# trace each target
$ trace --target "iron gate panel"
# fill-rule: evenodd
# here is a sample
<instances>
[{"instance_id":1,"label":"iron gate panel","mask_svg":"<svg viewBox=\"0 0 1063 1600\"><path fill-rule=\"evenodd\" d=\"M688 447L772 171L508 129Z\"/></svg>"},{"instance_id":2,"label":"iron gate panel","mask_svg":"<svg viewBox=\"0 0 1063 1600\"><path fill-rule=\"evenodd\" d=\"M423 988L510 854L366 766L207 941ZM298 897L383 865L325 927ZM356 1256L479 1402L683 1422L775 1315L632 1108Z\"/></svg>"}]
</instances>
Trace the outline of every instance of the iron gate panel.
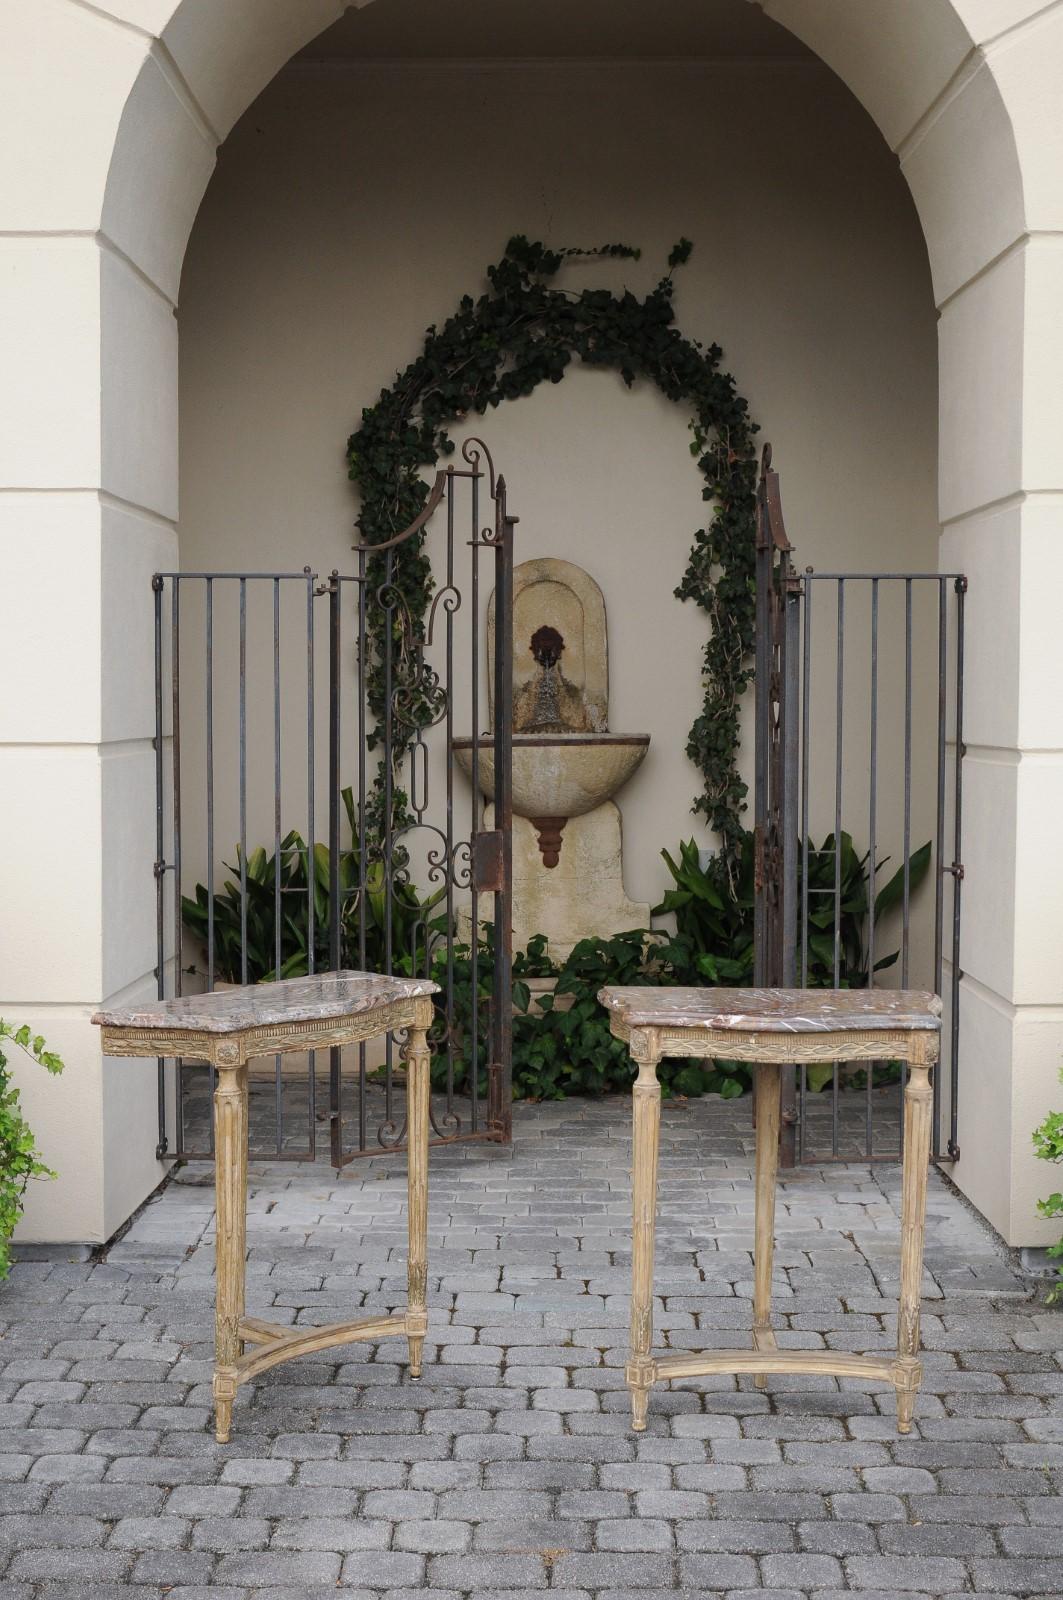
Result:
<instances>
[{"instance_id":1,"label":"iron gate panel","mask_svg":"<svg viewBox=\"0 0 1063 1600\"><path fill-rule=\"evenodd\" d=\"M878 971L893 971L902 986L927 987L942 995L945 1005L942 1060L934 1075L933 1151L935 1159L958 1160L960 934L961 930L964 615L967 580L961 573L796 571L782 519L779 481L766 446L758 495L755 815L756 837L756 982L805 987L817 981L845 987L853 976L874 985ZM855 1073L835 1065L819 1093L805 1066L784 1085L781 1161L899 1159L903 1145L902 1066L872 1062L854 1092ZM869 886L863 947L853 973L842 930L855 926L845 876L847 819L858 815ZM897 899L884 932L875 910L888 861ZM861 681L867 712L855 717L849 688ZM928 892L917 895L925 858ZM881 946L900 938L895 960ZM916 812L929 813L916 838ZM884 833L894 839L893 851L881 847ZM812 833L826 837L817 851Z\"/></svg>"},{"instance_id":2,"label":"iron gate panel","mask_svg":"<svg viewBox=\"0 0 1063 1600\"><path fill-rule=\"evenodd\" d=\"M433 1138L509 1140L511 1118L511 639L513 526L504 484L480 440L463 447L464 466L440 471L417 521L384 545L357 548L354 572L184 572L155 574L157 979L160 997L216 985L221 971L242 982L339 966L438 973L443 989L433 1029ZM366 1044L304 1063L278 1057L251 1079L252 1154L282 1160L316 1158L321 1098L327 1098L330 1158L338 1168L359 1155L402 1148L406 1133L402 1039L389 1036L379 1051ZM159 1063L159 1156L211 1160L213 1071L197 1063ZM493 829L484 832L482 798L474 790L466 826L454 785L454 741L467 717L474 743L492 747L496 791ZM457 913L467 901L469 930L478 929L484 897L494 902L488 995L480 939L470 940L464 1022L455 1021ZM436 586L423 626L414 619L401 592L398 551L404 546L429 558ZM483 661L479 635L487 560L500 618L493 661ZM205 878L194 915L202 940L203 965L188 967L189 934L181 904L196 878ZM494 727L480 729L481 676L493 675ZM233 870L219 875L219 853Z\"/></svg>"}]
</instances>

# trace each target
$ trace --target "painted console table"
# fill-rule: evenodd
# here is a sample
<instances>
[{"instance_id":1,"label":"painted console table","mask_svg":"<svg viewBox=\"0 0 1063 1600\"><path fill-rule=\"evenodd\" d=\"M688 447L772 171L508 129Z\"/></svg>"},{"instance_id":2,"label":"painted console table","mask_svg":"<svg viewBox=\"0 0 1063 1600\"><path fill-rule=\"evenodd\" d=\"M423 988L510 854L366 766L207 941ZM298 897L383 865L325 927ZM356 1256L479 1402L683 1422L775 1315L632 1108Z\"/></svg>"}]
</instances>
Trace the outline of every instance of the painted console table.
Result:
<instances>
[{"instance_id":1,"label":"painted console table","mask_svg":"<svg viewBox=\"0 0 1063 1600\"><path fill-rule=\"evenodd\" d=\"M419 1377L427 1325L427 1181L430 1063L426 1034L432 1020L434 982L341 971L95 1013L92 1020L101 1027L103 1052L114 1057L172 1057L209 1062L218 1073L214 1102L216 1214L216 1327L213 1390L217 1442L228 1442L236 1388L282 1361L348 1343L402 1334L408 1339L410 1373ZM246 1214L248 1136L248 1060L258 1056L333 1048L361 1042L397 1030L406 1030L408 1179L408 1298L405 1313L298 1329L245 1316Z\"/></svg>"},{"instance_id":2,"label":"painted console table","mask_svg":"<svg viewBox=\"0 0 1063 1600\"><path fill-rule=\"evenodd\" d=\"M625 1370L636 1431L645 1429L650 1388L657 1381L722 1373L752 1374L760 1388L767 1373L804 1373L886 1380L896 1389L899 1432L909 1433L922 1372L919 1356L920 1293L932 1106L929 1072L938 1057L942 1002L935 994L913 991L610 987L600 992L614 1035L628 1043L639 1073L633 1089L633 1263L629 1359ZM904 1106L900 1289L896 1356L891 1358L829 1350L778 1350L771 1322L771 1281L781 1099L781 1065L796 1063L896 1059L909 1063ZM656 1071L660 1059L674 1056L716 1057L753 1062L756 1135L753 1326L751 1351L725 1350L652 1357L653 1269L661 1092Z\"/></svg>"}]
</instances>

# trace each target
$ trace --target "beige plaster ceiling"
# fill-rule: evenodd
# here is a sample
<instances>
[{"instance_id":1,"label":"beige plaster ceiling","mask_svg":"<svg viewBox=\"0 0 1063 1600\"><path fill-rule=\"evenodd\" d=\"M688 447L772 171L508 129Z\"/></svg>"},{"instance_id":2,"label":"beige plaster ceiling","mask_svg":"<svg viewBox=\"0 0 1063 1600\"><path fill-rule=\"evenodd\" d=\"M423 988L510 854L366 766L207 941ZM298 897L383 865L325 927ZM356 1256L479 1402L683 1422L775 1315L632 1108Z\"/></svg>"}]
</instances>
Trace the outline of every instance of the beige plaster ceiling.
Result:
<instances>
[{"instance_id":1,"label":"beige plaster ceiling","mask_svg":"<svg viewBox=\"0 0 1063 1600\"><path fill-rule=\"evenodd\" d=\"M377 0L351 11L302 50L297 61L432 59L593 58L720 59L809 56L807 48L748 0L576 0Z\"/></svg>"}]
</instances>

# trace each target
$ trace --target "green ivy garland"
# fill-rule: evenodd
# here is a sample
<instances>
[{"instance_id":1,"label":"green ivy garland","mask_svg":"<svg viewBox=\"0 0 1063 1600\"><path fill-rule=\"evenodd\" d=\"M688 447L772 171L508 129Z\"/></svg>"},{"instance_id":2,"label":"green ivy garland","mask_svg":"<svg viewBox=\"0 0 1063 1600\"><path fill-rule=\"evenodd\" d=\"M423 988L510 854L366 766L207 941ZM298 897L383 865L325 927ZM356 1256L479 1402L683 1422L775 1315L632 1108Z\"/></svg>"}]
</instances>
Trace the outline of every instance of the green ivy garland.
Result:
<instances>
[{"instance_id":1,"label":"green ivy garland","mask_svg":"<svg viewBox=\"0 0 1063 1600\"><path fill-rule=\"evenodd\" d=\"M691 451L704 478L703 498L714 506L708 527L698 529L676 596L700 605L712 623L701 666L705 701L688 737L686 751L703 776L704 788L691 809L705 816L731 858L740 839L746 789L738 775L739 701L752 676L751 653L754 627L755 431L732 376L720 370L721 348L687 339L674 326L673 271L688 259L693 245L683 238L669 254L667 274L644 299L603 289L562 290L551 283L566 259L574 257L639 258L639 250L623 245L557 250L518 235L510 240L500 261L486 270L490 288L476 300L466 295L444 326L428 328L422 353L363 414L347 445L349 475L361 492L357 524L363 544L381 544L412 523L424 506L430 487L422 473L455 450L447 429L468 416L531 393L542 381L560 382L574 356L588 366L616 368L629 388L640 378L651 379L668 399L690 406ZM422 629L433 588L433 579L422 533L398 548L390 577L417 629ZM382 648L388 623L382 608L370 612L369 702L379 711L382 701ZM370 582L384 583L384 558L370 562ZM426 691L423 721L432 719L431 695Z\"/></svg>"}]
</instances>

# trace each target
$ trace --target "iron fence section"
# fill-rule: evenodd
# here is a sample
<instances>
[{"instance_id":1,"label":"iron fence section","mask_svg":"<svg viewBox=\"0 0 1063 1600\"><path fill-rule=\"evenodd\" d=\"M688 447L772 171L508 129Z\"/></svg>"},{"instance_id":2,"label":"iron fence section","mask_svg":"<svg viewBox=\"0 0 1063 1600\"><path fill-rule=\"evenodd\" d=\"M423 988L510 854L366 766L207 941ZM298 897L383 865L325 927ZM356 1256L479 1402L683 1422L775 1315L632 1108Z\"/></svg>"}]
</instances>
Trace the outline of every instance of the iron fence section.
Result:
<instances>
[{"instance_id":1,"label":"iron fence section","mask_svg":"<svg viewBox=\"0 0 1063 1600\"><path fill-rule=\"evenodd\" d=\"M438 976L443 992L432 1029L434 1139L509 1139L511 1109L511 882L510 821L512 541L505 486L482 443L470 441L463 453L467 465L439 472L420 518L384 546L357 547L354 572L160 572L155 578L157 982L160 998L236 981L348 966ZM300 1062L278 1056L254 1072L251 1093L252 1153L275 1160L314 1160L321 1121L328 1117L330 1158L337 1168L360 1155L402 1148L406 1124L402 1040L389 1035L379 1051L366 1044ZM197 1063L158 1063L160 1157L211 1160L213 1069ZM455 716L469 717L473 747L491 745L496 787L494 827L484 832L482 801L476 791L463 818L454 784ZM464 1015L456 1021L455 995L459 900L476 930L486 896L493 900L493 968L486 997L477 938L469 944L471 983ZM436 586L426 620L416 621L402 593L398 551L412 540L431 562ZM481 661L479 634L483 560L489 560L499 614L495 659ZM494 727L481 730L481 674L494 675ZM200 879L196 960L183 905ZM466 633L459 663L457 619L464 604Z\"/></svg>"},{"instance_id":2,"label":"iron fence section","mask_svg":"<svg viewBox=\"0 0 1063 1600\"><path fill-rule=\"evenodd\" d=\"M904 986L928 987L942 996L945 1008L942 1059L934 1075L933 1150L936 1160L957 1160L960 1075L964 615L967 578L959 573L797 571L782 515L779 481L766 446L758 494L756 581L755 831L756 835L755 982L787 986L876 984L887 971ZM903 1150L903 1064L885 1062L788 1072L783 1085L782 1162L898 1159ZM852 847L868 892L853 887L846 826L854 817L867 838ZM913 830L926 813L929 838L913 847ZM848 929L859 929L859 959L845 944ZM876 905L888 859L891 887ZM882 950L885 937L900 940L897 952ZM924 870L933 893L918 894Z\"/></svg>"},{"instance_id":3,"label":"iron fence section","mask_svg":"<svg viewBox=\"0 0 1063 1600\"><path fill-rule=\"evenodd\" d=\"M866 974L869 985L883 969L896 976L901 987L926 987L943 997L945 1010L941 1060L935 1072L932 1147L935 1159L958 1160L961 950L964 614L967 578L957 573L818 573L808 568L801 576L797 602L801 656L792 676L800 686L798 829L800 848L796 975L799 987L810 983L815 899L829 902L832 937L830 976L835 987L844 980L842 832L854 789L862 790L867 880ZM885 1081L906 1078L903 1065L869 1063L864 1073L864 1159L898 1159L903 1151L903 1096L890 1097L889 1117L875 1117L877 1091ZM814 887L810 867L815 806L810 790L820 720L825 724L819 744L833 747L832 807L833 882ZM845 1069L834 1063L829 1086L832 1109L828 1141L810 1138L809 1068L798 1073L797 1159L851 1159L840 1147L840 1097ZM833 694L817 693L816 626L821 616L833 636ZM887 799L900 814L899 860L882 849L884 785ZM885 866L891 866L890 881L899 881L899 929L891 907L878 922L876 904ZM883 761L883 684L900 689L887 758ZM930 816L928 836L921 844L913 831L913 792L917 784ZM868 725L854 727L851 687L864 676ZM919 643L933 664L930 682L914 668L913 655ZM927 894L919 895L920 863L928 846ZM854 763L847 759L847 740L859 734ZM929 758L918 771L917 744ZM882 948L900 938L896 952Z\"/></svg>"}]
</instances>

